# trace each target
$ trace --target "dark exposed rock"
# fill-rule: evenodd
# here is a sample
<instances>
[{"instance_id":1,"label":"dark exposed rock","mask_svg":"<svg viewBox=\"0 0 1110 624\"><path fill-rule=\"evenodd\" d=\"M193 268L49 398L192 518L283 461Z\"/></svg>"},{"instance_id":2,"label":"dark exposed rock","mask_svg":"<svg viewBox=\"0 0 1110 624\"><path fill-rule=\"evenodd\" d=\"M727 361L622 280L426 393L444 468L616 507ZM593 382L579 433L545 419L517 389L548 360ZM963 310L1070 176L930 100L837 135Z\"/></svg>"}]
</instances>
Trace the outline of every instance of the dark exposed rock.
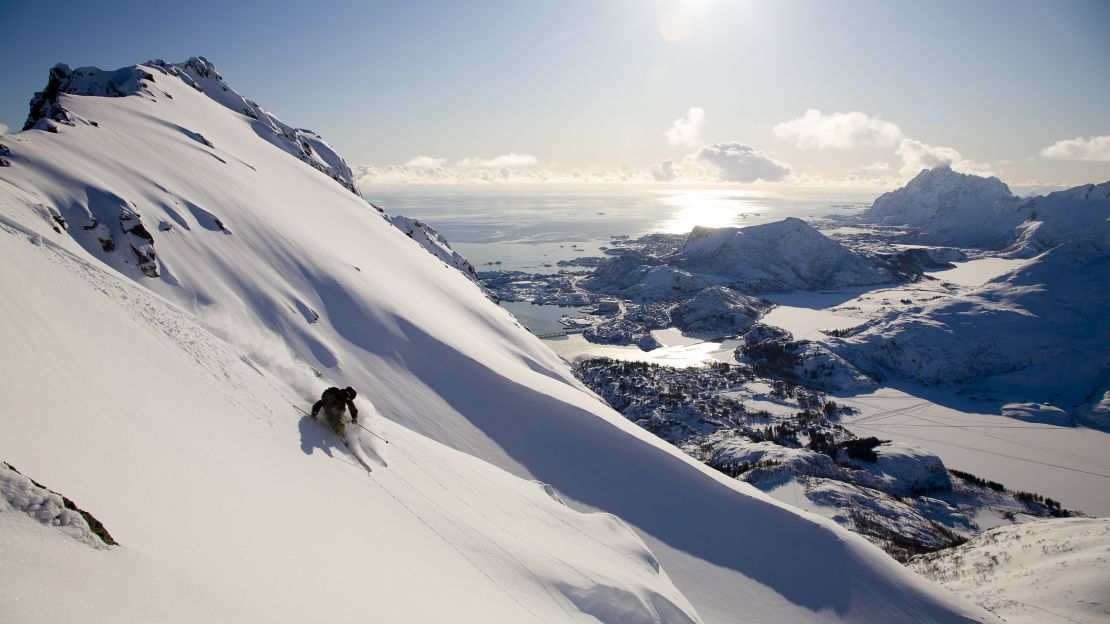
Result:
<instances>
[{"instance_id":1,"label":"dark exposed rock","mask_svg":"<svg viewBox=\"0 0 1110 624\"><path fill-rule=\"evenodd\" d=\"M118 545L101 521L88 512L80 508L70 499L48 488L24 475L13 466L5 462L0 462L0 511L10 510L24 513L41 523L60 528L68 534L91 546L100 547Z\"/></svg>"}]
</instances>

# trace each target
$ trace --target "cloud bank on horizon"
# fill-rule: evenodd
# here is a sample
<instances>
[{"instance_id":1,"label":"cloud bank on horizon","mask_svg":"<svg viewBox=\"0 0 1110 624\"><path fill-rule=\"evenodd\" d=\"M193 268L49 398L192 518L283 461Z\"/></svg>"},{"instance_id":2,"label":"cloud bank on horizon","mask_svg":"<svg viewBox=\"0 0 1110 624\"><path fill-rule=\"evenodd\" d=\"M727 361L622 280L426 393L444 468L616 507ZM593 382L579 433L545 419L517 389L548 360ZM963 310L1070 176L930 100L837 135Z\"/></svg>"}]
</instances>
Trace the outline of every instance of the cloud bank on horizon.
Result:
<instances>
[{"instance_id":1,"label":"cloud bank on horizon","mask_svg":"<svg viewBox=\"0 0 1110 624\"><path fill-rule=\"evenodd\" d=\"M685 114L674 120L663 135L671 147L697 148L678 159L671 158L638 170L630 166L559 169L543 165L535 155L512 152L490 158L462 157L449 166L447 158L422 155L413 157L402 165L359 165L354 168L360 186L447 184L500 184L685 183L689 184L782 183L801 186L878 188L898 186L921 171L944 165L960 172L984 176L997 175L997 165L968 158L954 147L930 144L910 136L898 124L879 115L856 111L827 113L815 108L807 109L801 116L775 124L770 130L775 139L802 152L877 150L892 160L861 163L836 176L792 166L777 156L740 141L718 141L700 143L707 116L702 107L690 107ZM1037 157L1044 160L1110 162L1110 134L1061 140L1043 149Z\"/></svg>"}]
</instances>

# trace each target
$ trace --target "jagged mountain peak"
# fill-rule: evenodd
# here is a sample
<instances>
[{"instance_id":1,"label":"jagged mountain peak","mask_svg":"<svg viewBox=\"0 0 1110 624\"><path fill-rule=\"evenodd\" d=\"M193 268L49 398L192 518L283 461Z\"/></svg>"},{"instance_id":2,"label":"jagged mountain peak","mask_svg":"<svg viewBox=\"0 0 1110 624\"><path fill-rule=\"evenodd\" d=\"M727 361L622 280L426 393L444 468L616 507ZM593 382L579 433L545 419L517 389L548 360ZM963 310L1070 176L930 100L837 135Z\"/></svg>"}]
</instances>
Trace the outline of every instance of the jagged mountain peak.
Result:
<instances>
[{"instance_id":1,"label":"jagged mountain peak","mask_svg":"<svg viewBox=\"0 0 1110 624\"><path fill-rule=\"evenodd\" d=\"M1110 199L1110 180L1097 184L1090 183L1051 193L1045 196L1048 198L1059 198L1066 197L1085 200Z\"/></svg>"},{"instance_id":2,"label":"jagged mountain peak","mask_svg":"<svg viewBox=\"0 0 1110 624\"><path fill-rule=\"evenodd\" d=\"M78 123L96 124L96 120L87 120L73 114L64 104L64 96L109 97L143 97L156 101L162 98L173 99L169 92L158 87L159 80L178 79L232 111L255 120L261 133L269 142L327 175L353 193L358 194L351 169L344 160L321 136L310 130L289 126L261 106L241 95L228 84L211 61L201 56L194 56L181 63L171 63L158 59L110 71L92 67L72 68L64 64L55 65L50 71L47 86L32 98L28 117L22 129L58 132L61 126L72 126Z\"/></svg>"},{"instance_id":3,"label":"jagged mountain peak","mask_svg":"<svg viewBox=\"0 0 1110 624\"><path fill-rule=\"evenodd\" d=\"M929 169L924 169L920 172L906 184L906 188L918 191L929 190L941 191L952 187L985 188L1007 195L1012 195L1008 186L995 176L983 176L959 172L946 165L942 165Z\"/></svg>"},{"instance_id":4,"label":"jagged mountain peak","mask_svg":"<svg viewBox=\"0 0 1110 624\"><path fill-rule=\"evenodd\" d=\"M995 177L985 177L957 172L945 166L922 171L901 188L881 195L860 217L861 222L890 226L902 226L908 228L908 233L913 239L926 243L985 248L1001 248L1005 244L1012 229L1027 218L1027 212L1021 209L1020 202L1005 183Z\"/></svg>"}]
</instances>

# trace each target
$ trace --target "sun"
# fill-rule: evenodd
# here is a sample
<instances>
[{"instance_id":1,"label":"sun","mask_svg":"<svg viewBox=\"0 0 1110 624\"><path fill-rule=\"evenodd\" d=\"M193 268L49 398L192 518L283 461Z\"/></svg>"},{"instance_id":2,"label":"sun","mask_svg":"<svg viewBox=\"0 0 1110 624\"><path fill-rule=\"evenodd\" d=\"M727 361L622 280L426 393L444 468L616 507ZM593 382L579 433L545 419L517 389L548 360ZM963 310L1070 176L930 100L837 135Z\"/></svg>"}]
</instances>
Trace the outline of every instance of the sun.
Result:
<instances>
[{"instance_id":1,"label":"sun","mask_svg":"<svg viewBox=\"0 0 1110 624\"><path fill-rule=\"evenodd\" d=\"M684 42L692 33L694 24L693 17L684 4L679 4L661 13L659 21L659 32L663 39L669 43L676 44Z\"/></svg>"}]
</instances>

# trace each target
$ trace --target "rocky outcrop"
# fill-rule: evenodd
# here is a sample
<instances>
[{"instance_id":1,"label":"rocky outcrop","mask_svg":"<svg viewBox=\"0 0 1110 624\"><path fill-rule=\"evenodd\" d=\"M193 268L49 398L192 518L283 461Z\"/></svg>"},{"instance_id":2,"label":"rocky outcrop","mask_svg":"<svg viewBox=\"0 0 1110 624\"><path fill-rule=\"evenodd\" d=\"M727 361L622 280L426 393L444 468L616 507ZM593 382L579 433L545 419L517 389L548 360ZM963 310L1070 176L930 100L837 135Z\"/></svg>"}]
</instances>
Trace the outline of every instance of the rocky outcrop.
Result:
<instances>
[{"instance_id":1,"label":"rocky outcrop","mask_svg":"<svg viewBox=\"0 0 1110 624\"><path fill-rule=\"evenodd\" d=\"M64 534L93 548L102 549L117 544L102 523L86 511L79 508L69 499L45 487L26 476L5 462L0 462L0 513L21 513L42 524L56 528Z\"/></svg>"},{"instance_id":2,"label":"rocky outcrop","mask_svg":"<svg viewBox=\"0 0 1110 624\"><path fill-rule=\"evenodd\" d=\"M492 299L497 300L496 296L479 279L477 270L466 258L451 248L449 242L433 228L425 222L400 215L393 216L387 215L378 207L374 206L388 222L419 244L430 253L438 258L446 264L458 270L482 289L485 294Z\"/></svg>"}]
</instances>

